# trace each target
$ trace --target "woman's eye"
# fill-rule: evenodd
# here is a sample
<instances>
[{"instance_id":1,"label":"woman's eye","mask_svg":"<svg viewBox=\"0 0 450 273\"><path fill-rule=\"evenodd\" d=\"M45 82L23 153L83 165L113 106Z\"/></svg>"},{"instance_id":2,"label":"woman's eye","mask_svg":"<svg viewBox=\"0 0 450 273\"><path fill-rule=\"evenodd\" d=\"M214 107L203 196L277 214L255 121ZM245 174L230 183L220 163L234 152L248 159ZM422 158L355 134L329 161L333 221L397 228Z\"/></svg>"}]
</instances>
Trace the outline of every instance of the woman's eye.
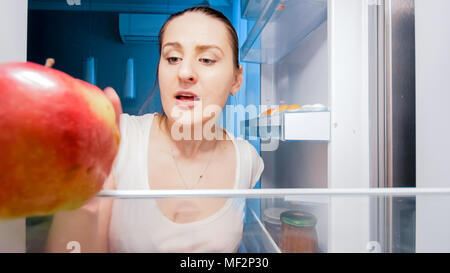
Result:
<instances>
[{"instance_id":1,"label":"woman's eye","mask_svg":"<svg viewBox=\"0 0 450 273\"><path fill-rule=\"evenodd\" d=\"M165 59L171 64L178 62L180 58L176 57L169 57Z\"/></svg>"},{"instance_id":2,"label":"woman's eye","mask_svg":"<svg viewBox=\"0 0 450 273\"><path fill-rule=\"evenodd\" d=\"M201 57L200 62L202 62L209 65L212 64L213 64L217 61L210 59L206 58L202 58Z\"/></svg>"}]
</instances>

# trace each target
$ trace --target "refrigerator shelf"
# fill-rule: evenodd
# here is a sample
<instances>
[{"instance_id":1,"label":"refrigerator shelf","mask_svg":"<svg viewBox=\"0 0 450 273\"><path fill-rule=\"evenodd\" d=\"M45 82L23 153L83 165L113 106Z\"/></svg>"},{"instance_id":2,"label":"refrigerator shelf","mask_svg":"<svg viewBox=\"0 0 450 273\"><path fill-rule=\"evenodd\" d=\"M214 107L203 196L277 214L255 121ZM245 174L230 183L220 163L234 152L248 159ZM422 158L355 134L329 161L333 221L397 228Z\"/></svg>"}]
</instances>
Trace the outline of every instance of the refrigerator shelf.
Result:
<instances>
[{"instance_id":1,"label":"refrigerator shelf","mask_svg":"<svg viewBox=\"0 0 450 273\"><path fill-rule=\"evenodd\" d=\"M262 10L267 2L266 0L242 0L241 3L241 17L245 19L250 20L256 21L258 18Z\"/></svg>"},{"instance_id":2,"label":"refrigerator shelf","mask_svg":"<svg viewBox=\"0 0 450 273\"><path fill-rule=\"evenodd\" d=\"M331 128L331 115L329 111L304 111L290 112L286 111L281 113L268 116L268 115L251 119L245 120L241 122L241 132L245 132L245 137L251 139L255 137L259 137L264 141L272 139L279 139L283 141L315 141L326 142L330 140Z\"/></svg>"},{"instance_id":3,"label":"refrigerator shelf","mask_svg":"<svg viewBox=\"0 0 450 273\"><path fill-rule=\"evenodd\" d=\"M241 48L241 61L247 62L271 64L276 63L298 46L299 43L327 19L327 0L298 0L294 1L276 0L259 1L255 0L249 0L242 3L243 16L252 19L259 15Z\"/></svg>"},{"instance_id":4,"label":"refrigerator shelf","mask_svg":"<svg viewBox=\"0 0 450 273\"><path fill-rule=\"evenodd\" d=\"M145 212L134 214L136 218L141 215L155 221L160 221L160 216L148 207L149 201L167 197L174 198L196 197L200 198L225 197L234 199L243 206L232 206L243 217L243 231L239 251L249 253L281 253L283 248L281 240L283 232L275 214L265 213L267 209L295 210L312 214L317 220L315 227L317 234L318 252L332 253L337 252L399 252L448 251L450 245L448 231L437 235L422 226L438 226L449 231L450 221L448 213L450 202L450 188L286 188L284 189L196 190L130 190L103 191L96 197L117 203L117 207L132 204L136 211ZM95 246L89 243L85 238L99 238L101 229L84 229L86 237L73 238L80 235L78 225L68 225L62 229L52 229L55 217L77 218L85 227L97 221L97 217L85 217L85 208L79 210L67 211L63 214L31 217L26 218L26 240L8 240L6 244L0 246L3 251L12 251L20 246L27 252L72 252L71 242L81 240L79 252L93 252ZM370 215L379 212L387 201L396 204L393 217L396 221L396 232L381 228ZM382 237L391 236L400 236L397 247L392 249L383 245ZM50 233L61 243L60 248L45 248ZM440 240L433 248L423 244L433 237ZM186 230L186 235L194 239L200 234L194 230ZM250 201L260 203L260 208L256 209L249 205ZM114 235L127 240L127 233ZM145 249L135 248L128 251L145 252ZM161 230L166 225L154 225ZM95 252L115 251L110 249ZM141 222L135 218L136 226ZM378 238L371 235L379 233ZM378 246L377 250L373 248L374 244ZM156 223L150 220L149 225ZM325 204L322 200L329 200Z\"/></svg>"}]
</instances>

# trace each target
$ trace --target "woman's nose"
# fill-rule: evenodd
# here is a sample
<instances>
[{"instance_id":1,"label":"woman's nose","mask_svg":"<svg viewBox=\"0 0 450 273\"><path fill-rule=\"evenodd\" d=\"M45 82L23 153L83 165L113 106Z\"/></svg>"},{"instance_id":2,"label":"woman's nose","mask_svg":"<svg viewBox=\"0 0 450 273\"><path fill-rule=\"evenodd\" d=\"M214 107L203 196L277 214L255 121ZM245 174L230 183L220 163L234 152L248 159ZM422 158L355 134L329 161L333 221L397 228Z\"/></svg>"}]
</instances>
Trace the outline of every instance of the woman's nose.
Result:
<instances>
[{"instance_id":1,"label":"woman's nose","mask_svg":"<svg viewBox=\"0 0 450 273\"><path fill-rule=\"evenodd\" d=\"M190 61L184 60L179 67L178 75L181 81L186 82L191 82L189 83L195 82L197 78L193 64Z\"/></svg>"}]
</instances>

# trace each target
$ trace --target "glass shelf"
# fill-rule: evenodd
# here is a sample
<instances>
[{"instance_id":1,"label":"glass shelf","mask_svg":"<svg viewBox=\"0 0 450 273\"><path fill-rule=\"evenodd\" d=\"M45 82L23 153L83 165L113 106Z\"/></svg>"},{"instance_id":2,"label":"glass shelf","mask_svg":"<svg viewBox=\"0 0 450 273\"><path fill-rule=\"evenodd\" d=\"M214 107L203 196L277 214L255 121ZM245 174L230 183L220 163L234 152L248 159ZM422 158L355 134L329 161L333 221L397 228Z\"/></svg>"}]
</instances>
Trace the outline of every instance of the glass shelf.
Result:
<instances>
[{"instance_id":1,"label":"glass shelf","mask_svg":"<svg viewBox=\"0 0 450 273\"><path fill-rule=\"evenodd\" d=\"M247 62L271 64L276 63L300 44L302 40L306 37L326 20L327 16L327 0L305 0L287 1L281 0L259 1L253 1L244 1L248 5L244 7L245 16L252 18L258 14L259 15L255 23L241 49L241 61Z\"/></svg>"},{"instance_id":2,"label":"glass shelf","mask_svg":"<svg viewBox=\"0 0 450 273\"><path fill-rule=\"evenodd\" d=\"M267 3L267 0L241 0L241 14L242 18L255 21L257 20L266 3Z\"/></svg>"},{"instance_id":3,"label":"glass shelf","mask_svg":"<svg viewBox=\"0 0 450 273\"><path fill-rule=\"evenodd\" d=\"M316 245L313 252L403 252L450 251L450 218L448 212L450 205L450 188L362 188L346 189L339 189L259 189L225 190L110 190L100 192L95 200L101 202L112 202L118 212L122 211L127 213L127 219L121 222L116 218L114 225L120 226L113 235L128 247L130 252L146 252L147 247L129 236L131 231L138 230L144 223L155 232L162 232L160 243L147 249L165 251L189 252L189 247L181 242L176 244L171 236L167 236L166 231L170 226L161 214L151 209L155 200L169 198L197 208L202 198L224 198L236 204L224 212L238 215L235 219L241 237L237 238L235 251L243 253L268 253L303 252L305 239L305 230L301 230L306 222L287 231L287 225L297 225L285 217L287 211L310 215L313 220L309 225ZM82 208L72 211L65 211L49 216L27 218L26 231L26 252L43 252L51 239L57 252L72 252L76 250L83 252L112 252L112 249L99 250L92 241L83 241L83 238L105 238L106 231L99 227L80 230L79 226L88 227L95 227L98 215L91 209ZM200 241L205 239L197 229L208 227L208 221L190 229L189 224L180 236ZM211 243L210 252L220 251L221 236L232 236L228 229L213 230L218 242ZM383 214L392 215L392 227L383 229L377 221L384 221ZM147 239L142 232L139 239L153 245L151 233ZM392 238L391 247L382 240ZM259 203L258 207L251 207L249 201ZM296 240L296 244L287 246L290 240ZM78 248L74 248L74 242L78 242ZM391 203L386 207L379 206ZM243 227L239 224L243 219ZM380 234L374 238L372 234Z\"/></svg>"}]
</instances>

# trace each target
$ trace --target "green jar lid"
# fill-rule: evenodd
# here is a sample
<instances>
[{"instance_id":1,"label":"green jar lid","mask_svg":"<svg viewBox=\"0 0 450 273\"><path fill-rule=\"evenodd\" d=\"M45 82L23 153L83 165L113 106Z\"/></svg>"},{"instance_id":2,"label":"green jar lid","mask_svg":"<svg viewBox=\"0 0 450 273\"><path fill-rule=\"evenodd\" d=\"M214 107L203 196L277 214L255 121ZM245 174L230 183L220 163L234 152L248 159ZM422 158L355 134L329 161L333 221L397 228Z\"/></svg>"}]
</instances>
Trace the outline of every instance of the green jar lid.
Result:
<instances>
[{"instance_id":1,"label":"green jar lid","mask_svg":"<svg viewBox=\"0 0 450 273\"><path fill-rule=\"evenodd\" d=\"M295 210L284 211L280 216L280 218L281 222L292 226L301 227L314 227L317 221L316 217L313 215L309 213L301 211Z\"/></svg>"}]
</instances>

